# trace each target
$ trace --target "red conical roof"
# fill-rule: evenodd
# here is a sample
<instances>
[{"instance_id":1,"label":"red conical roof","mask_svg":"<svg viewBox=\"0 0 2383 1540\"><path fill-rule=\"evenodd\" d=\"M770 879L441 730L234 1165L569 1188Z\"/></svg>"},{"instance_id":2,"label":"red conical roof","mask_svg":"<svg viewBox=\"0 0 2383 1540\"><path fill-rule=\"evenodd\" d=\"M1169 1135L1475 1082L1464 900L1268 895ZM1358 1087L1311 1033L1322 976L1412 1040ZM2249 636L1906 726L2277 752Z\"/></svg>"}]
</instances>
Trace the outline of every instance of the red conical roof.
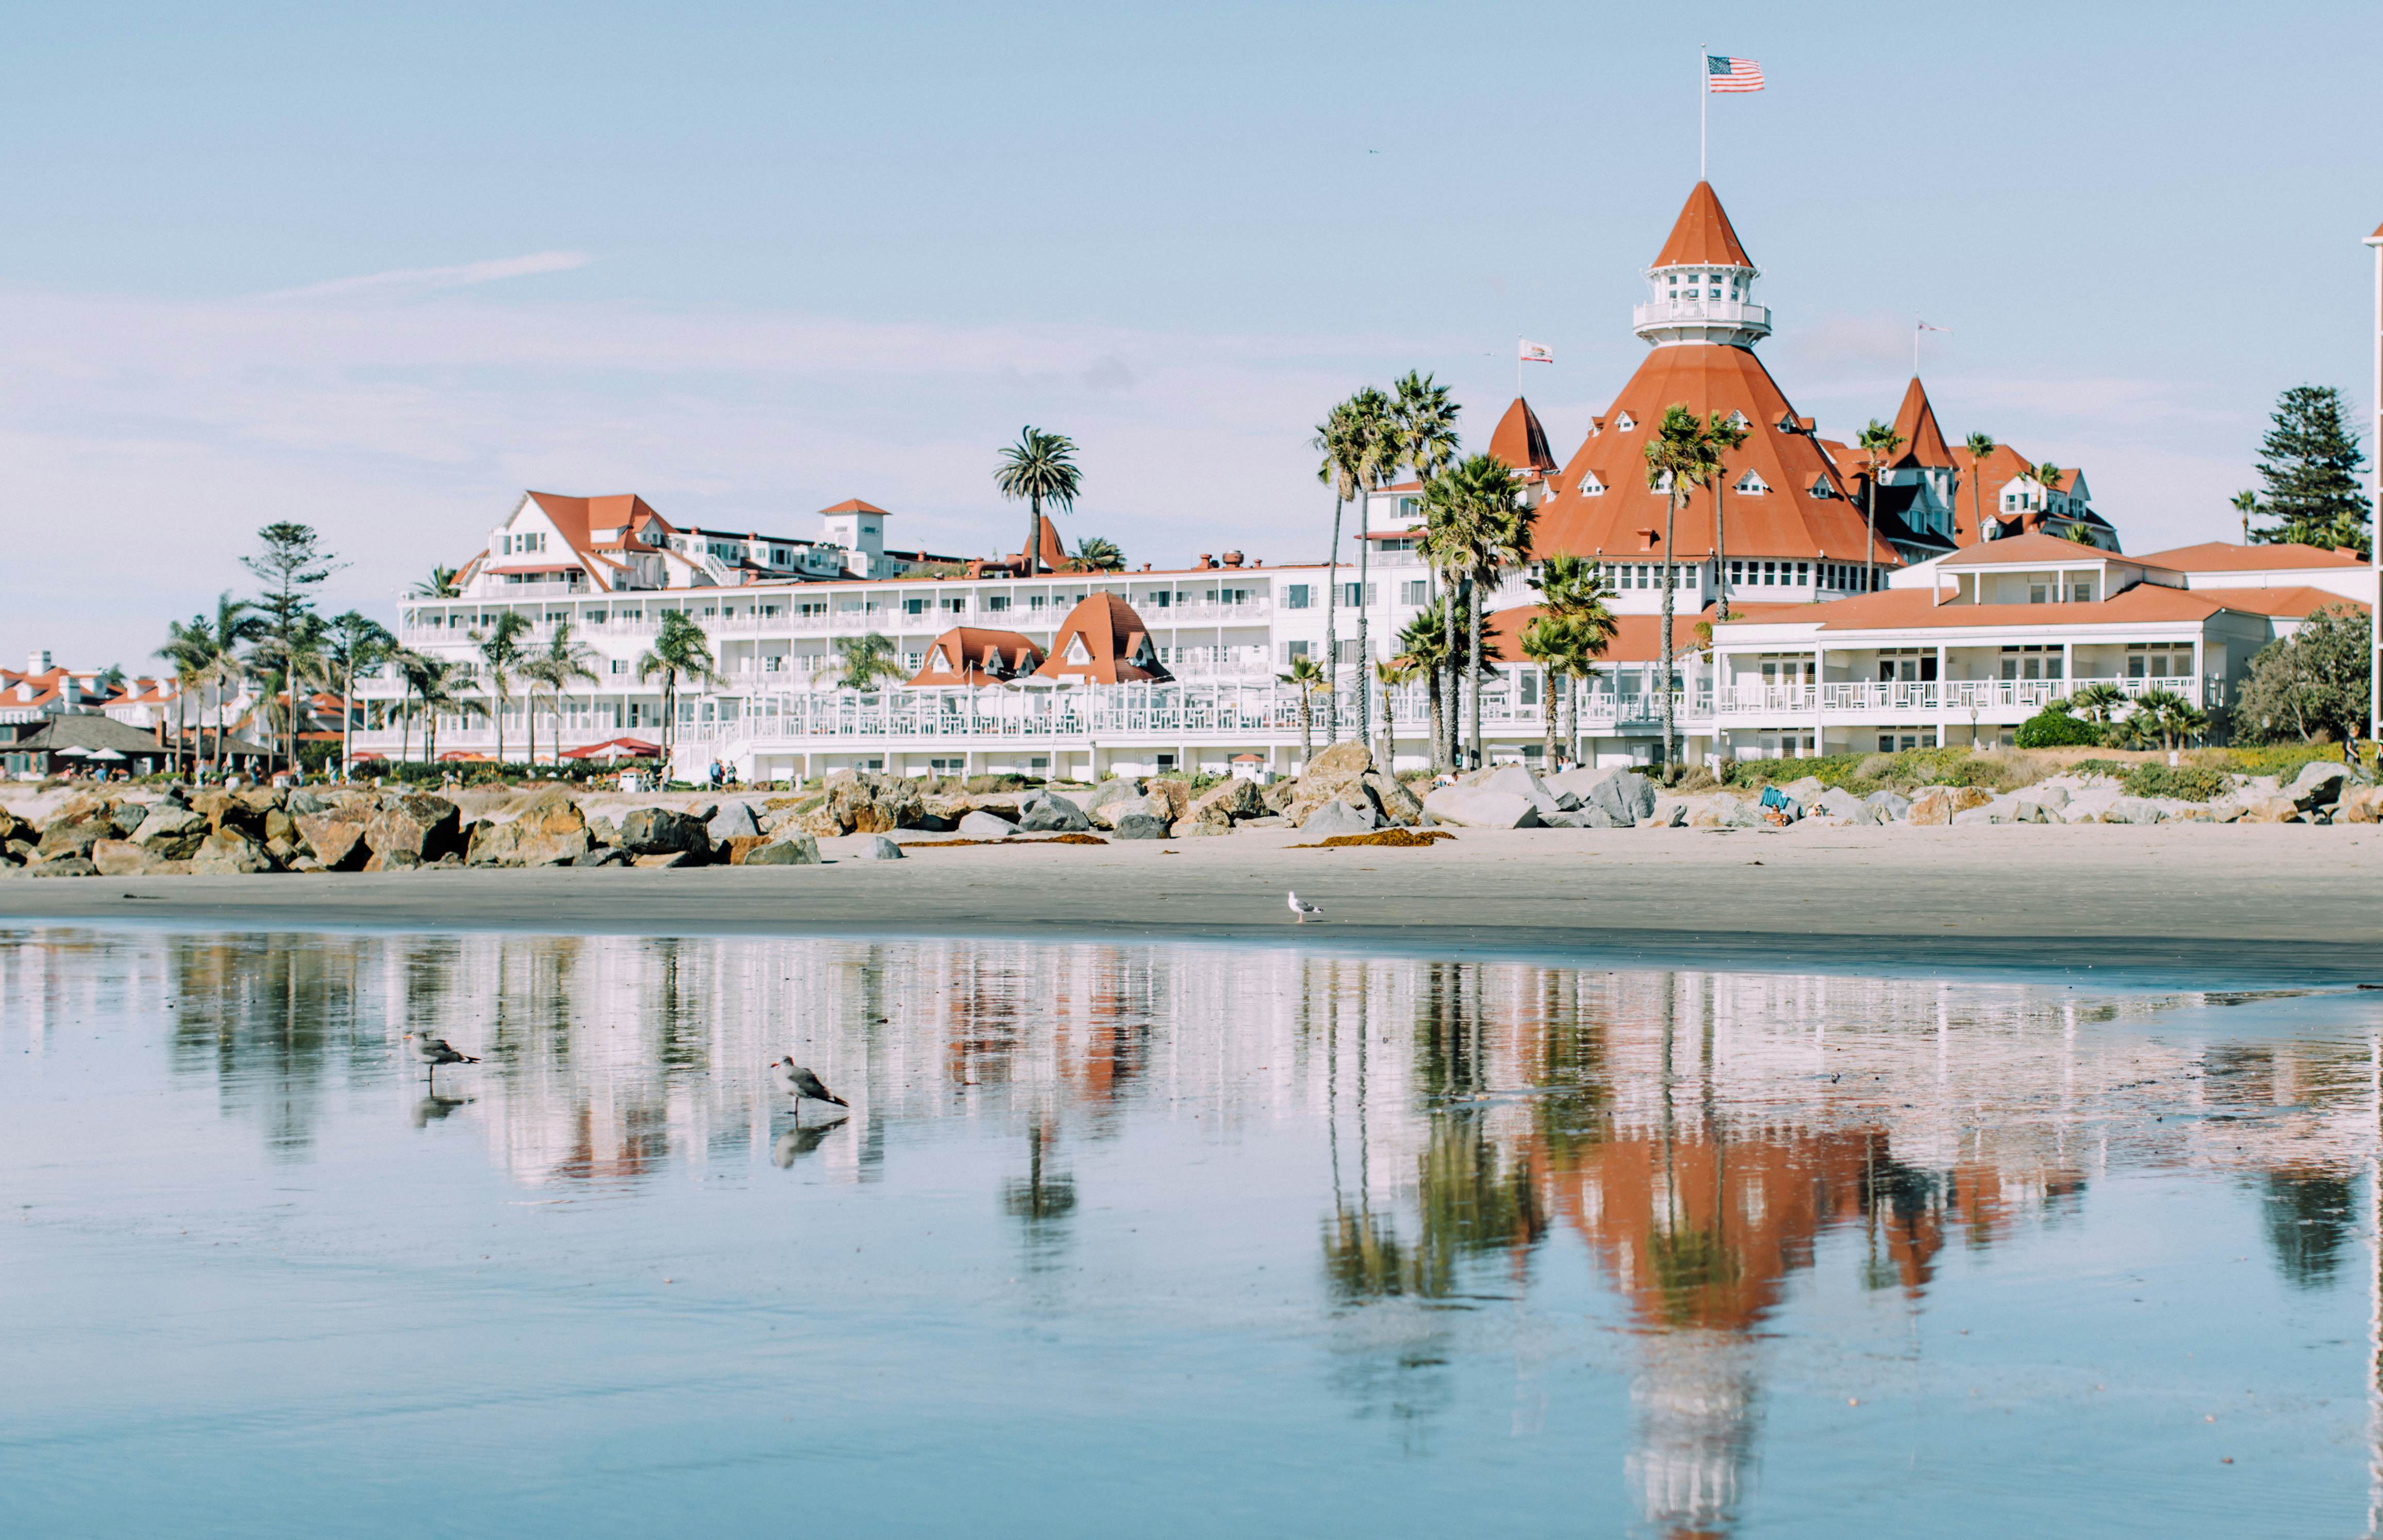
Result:
<instances>
[{"instance_id":1,"label":"red conical roof","mask_svg":"<svg viewBox=\"0 0 2383 1540\"><path fill-rule=\"evenodd\" d=\"M1518 396L1500 421L1489 441L1488 452L1517 470L1526 473L1549 474L1558 468L1546 432L1525 399Z\"/></svg>"},{"instance_id":2,"label":"red conical roof","mask_svg":"<svg viewBox=\"0 0 2383 1540\"><path fill-rule=\"evenodd\" d=\"M1915 376L1909 384L1894 424L1894 432L1903 440L1899 457L1892 462L1894 467L1911 466L1936 469L1951 469L1956 464L1938 425L1920 379Z\"/></svg>"},{"instance_id":3,"label":"red conical roof","mask_svg":"<svg viewBox=\"0 0 2383 1540\"><path fill-rule=\"evenodd\" d=\"M1652 266L1703 265L1753 267L1710 182L1700 180L1693 189L1668 238Z\"/></svg>"}]
</instances>

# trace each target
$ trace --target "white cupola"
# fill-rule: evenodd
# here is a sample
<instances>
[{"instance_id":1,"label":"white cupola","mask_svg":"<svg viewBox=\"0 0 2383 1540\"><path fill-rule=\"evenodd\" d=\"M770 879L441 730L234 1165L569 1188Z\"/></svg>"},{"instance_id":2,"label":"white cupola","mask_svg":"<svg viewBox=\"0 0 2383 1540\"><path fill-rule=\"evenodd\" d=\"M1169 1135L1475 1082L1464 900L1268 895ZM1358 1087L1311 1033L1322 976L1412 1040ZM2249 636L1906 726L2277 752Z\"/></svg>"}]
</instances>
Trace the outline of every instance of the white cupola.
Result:
<instances>
[{"instance_id":1,"label":"white cupola","mask_svg":"<svg viewBox=\"0 0 2383 1540\"><path fill-rule=\"evenodd\" d=\"M1655 263L1643 271L1650 290L1649 302L1634 308L1634 330L1651 346L1706 344L1749 347L1771 332L1769 309L1753 302L1752 288L1759 274L1747 254L1710 184L1698 182Z\"/></svg>"}]
</instances>

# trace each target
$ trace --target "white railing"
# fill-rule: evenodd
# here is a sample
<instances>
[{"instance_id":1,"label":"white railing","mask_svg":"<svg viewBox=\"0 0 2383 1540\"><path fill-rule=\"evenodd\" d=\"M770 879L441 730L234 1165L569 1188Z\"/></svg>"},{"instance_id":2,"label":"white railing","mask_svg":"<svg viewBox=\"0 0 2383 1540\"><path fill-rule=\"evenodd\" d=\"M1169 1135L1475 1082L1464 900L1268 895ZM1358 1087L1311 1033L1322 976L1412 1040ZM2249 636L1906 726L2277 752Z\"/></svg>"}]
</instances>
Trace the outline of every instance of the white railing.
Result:
<instances>
[{"instance_id":1,"label":"white railing","mask_svg":"<svg viewBox=\"0 0 2383 1540\"><path fill-rule=\"evenodd\" d=\"M1770 314L1766 306L1736 301L1720 300L1666 300L1633 306L1633 328L1663 324L1701 321L1745 326L1770 326Z\"/></svg>"},{"instance_id":2,"label":"white railing","mask_svg":"<svg viewBox=\"0 0 2383 1540\"><path fill-rule=\"evenodd\" d=\"M1815 713L1884 713L2019 711L2032 714L2051 700L2068 697L2090 684L2114 685L2130 698L2156 689L2175 693L2204 707L2223 704L2222 678L2164 677L2060 680L1871 681L1827 682L1815 684L1738 684L1722 687L1720 710L1722 716L1809 716Z\"/></svg>"}]
</instances>

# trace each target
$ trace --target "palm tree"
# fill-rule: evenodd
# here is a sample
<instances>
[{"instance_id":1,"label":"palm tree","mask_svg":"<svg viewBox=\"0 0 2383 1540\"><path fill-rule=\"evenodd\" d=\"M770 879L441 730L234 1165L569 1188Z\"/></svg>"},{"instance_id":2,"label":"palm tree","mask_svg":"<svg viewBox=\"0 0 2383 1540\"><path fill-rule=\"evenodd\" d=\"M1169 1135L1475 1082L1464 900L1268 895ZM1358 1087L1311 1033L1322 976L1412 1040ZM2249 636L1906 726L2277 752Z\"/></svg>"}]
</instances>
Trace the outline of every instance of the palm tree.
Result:
<instances>
[{"instance_id":1,"label":"palm tree","mask_svg":"<svg viewBox=\"0 0 2383 1540\"><path fill-rule=\"evenodd\" d=\"M2051 515L2052 500L2063 473L2060 468L2051 462L2047 462L2034 467L2030 474L2043 487L2041 502L2042 510L2047 521Z\"/></svg>"},{"instance_id":2,"label":"palm tree","mask_svg":"<svg viewBox=\"0 0 2383 1540\"><path fill-rule=\"evenodd\" d=\"M2153 688L2137 696L2127 722L2146 735L2156 734L2162 748L2179 747L2183 740L2206 729L2207 716L2182 695L2164 688Z\"/></svg>"},{"instance_id":3,"label":"palm tree","mask_svg":"<svg viewBox=\"0 0 2383 1540\"><path fill-rule=\"evenodd\" d=\"M1442 758L1449 743L1444 727L1444 699L1453 681L1451 663L1456 654L1449 614L1453 606L1449 593L1435 597L1400 633L1396 660L1412 669L1425 682L1434 770L1449 768Z\"/></svg>"},{"instance_id":4,"label":"palm tree","mask_svg":"<svg viewBox=\"0 0 2383 1540\"><path fill-rule=\"evenodd\" d=\"M1413 659L1400 655L1374 663L1372 674L1380 707L1381 733L1377 759L1378 766L1385 774L1390 774L1395 758L1395 734L1393 692L1415 677L1418 671Z\"/></svg>"},{"instance_id":5,"label":"palm tree","mask_svg":"<svg viewBox=\"0 0 2383 1540\"><path fill-rule=\"evenodd\" d=\"M1985 536L1982 517L1982 487L1986 460L1997 447L1995 440L1989 435L1982 432L1973 432L1967 437L1965 445L1971 457L1971 474L1973 506L1973 534L1982 542Z\"/></svg>"},{"instance_id":6,"label":"palm tree","mask_svg":"<svg viewBox=\"0 0 2383 1540\"><path fill-rule=\"evenodd\" d=\"M2242 540L2245 545L2251 543L2251 520L2253 514L2261 511L2257 493L2248 490L2236 493L2230 504L2240 514Z\"/></svg>"},{"instance_id":7,"label":"palm tree","mask_svg":"<svg viewBox=\"0 0 2383 1540\"><path fill-rule=\"evenodd\" d=\"M894 643L883 634L872 633L863 636L834 638L833 645L840 659L842 670L838 682L839 687L858 691L871 690L880 678L898 680L906 673L898 659Z\"/></svg>"},{"instance_id":8,"label":"palm tree","mask_svg":"<svg viewBox=\"0 0 2383 1540\"><path fill-rule=\"evenodd\" d=\"M515 610L500 611L487 634L475 629L468 634L485 665L489 686L495 701L496 761L503 764L503 718L514 673L527 655L521 639L531 628L529 621Z\"/></svg>"},{"instance_id":9,"label":"palm tree","mask_svg":"<svg viewBox=\"0 0 2383 1540\"><path fill-rule=\"evenodd\" d=\"M1690 487L1711 474L1719 455L1705 424L1683 405L1669 406L1645 448L1649 488L1665 494L1666 512L1661 569L1661 671L1658 683L1662 720L1663 764L1667 775L1676 771L1678 759L1673 681L1675 597L1673 535L1676 512Z\"/></svg>"},{"instance_id":10,"label":"palm tree","mask_svg":"<svg viewBox=\"0 0 2383 1540\"><path fill-rule=\"evenodd\" d=\"M1031 576L1037 572L1043 503L1048 502L1063 512L1070 511L1080 490L1080 471L1072 458L1078 448L1069 437L1028 426L1022 427L1019 442L1001 450L1003 464L996 474L996 487L1004 497L1029 501L1030 519L1021 575Z\"/></svg>"},{"instance_id":11,"label":"palm tree","mask_svg":"<svg viewBox=\"0 0 2383 1540\"><path fill-rule=\"evenodd\" d=\"M1385 430L1371 481L1376 487L1391 484L1401 465L1413 469L1419 487L1426 485L1451 464L1460 450L1456 422L1462 409L1451 400L1451 388L1438 384L1434 376L1412 372L1395 383L1387 412ZM1360 657L1370 657L1367 610L1360 610L1358 637ZM1370 554L1370 541L1361 542L1361 594L1367 577L1365 563ZM1361 530L1370 530L1369 496L1361 496ZM1361 683L1360 719L1364 718L1363 686Z\"/></svg>"},{"instance_id":12,"label":"palm tree","mask_svg":"<svg viewBox=\"0 0 2383 1540\"><path fill-rule=\"evenodd\" d=\"M1748 427L1716 412L1710 413L1705 432L1715 451L1709 474L1704 478L1713 495L1715 569L1719 598L1718 619L1724 621L1730 619L1728 571L1725 556L1723 515L1723 497L1726 474L1724 456L1741 447L1748 434Z\"/></svg>"},{"instance_id":13,"label":"palm tree","mask_svg":"<svg viewBox=\"0 0 2383 1540\"><path fill-rule=\"evenodd\" d=\"M226 690L237 684L247 673L238 647L259 639L265 634L265 622L250 601L235 599L228 591L220 592L213 619L194 617L193 625L204 628L206 651L200 676L215 694L216 745L207 762L218 770L224 758Z\"/></svg>"},{"instance_id":14,"label":"palm tree","mask_svg":"<svg viewBox=\"0 0 2383 1540\"><path fill-rule=\"evenodd\" d=\"M1085 573L1123 571L1125 565L1125 558L1120 548L1111 541L1098 536L1086 536L1080 540L1076 552L1068 563L1071 571Z\"/></svg>"},{"instance_id":15,"label":"palm tree","mask_svg":"<svg viewBox=\"0 0 2383 1540\"><path fill-rule=\"evenodd\" d=\"M188 625L168 622L168 641L154 654L171 665L176 684L176 739L178 765L186 758L194 764L197 757L189 745L188 705L191 693L204 680L215 648L212 628L204 615L194 615Z\"/></svg>"},{"instance_id":16,"label":"palm tree","mask_svg":"<svg viewBox=\"0 0 2383 1540\"><path fill-rule=\"evenodd\" d=\"M1426 540L1439 564L1463 573L1470 678L1468 749L1471 769L1482 763L1480 700L1483 660L1483 598L1507 571L1528 563L1536 511L1522 503L1511 465L1487 453L1466 457L1434 480L1426 496Z\"/></svg>"},{"instance_id":17,"label":"palm tree","mask_svg":"<svg viewBox=\"0 0 2383 1540\"><path fill-rule=\"evenodd\" d=\"M2073 690L2068 697L2071 708L2097 724L2107 725L2115 710L2129 698L2121 688L2108 682L2096 681Z\"/></svg>"},{"instance_id":18,"label":"palm tree","mask_svg":"<svg viewBox=\"0 0 2383 1540\"><path fill-rule=\"evenodd\" d=\"M1286 671L1277 676L1278 682L1297 688L1302 738L1302 769L1313 761L1312 733L1312 700L1316 694L1330 694L1331 684L1328 677L1312 656L1300 655L1292 659Z\"/></svg>"},{"instance_id":19,"label":"palm tree","mask_svg":"<svg viewBox=\"0 0 2383 1540\"><path fill-rule=\"evenodd\" d=\"M1904 440L1889 426L1872 419L1858 437L1857 447L1866 452L1868 469L1866 569L1865 593L1877 588L1875 549L1876 542L1875 506L1880 469Z\"/></svg>"},{"instance_id":20,"label":"palm tree","mask_svg":"<svg viewBox=\"0 0 2383 1540\"><path fill-rule=\"evenodd\" d=\"M1574 660L1564 671L1565 702L1571 721L1565 732L1565 743L1577 746L1576 682L1588 674L1593 662L1611 642L1618 625L1607 603L1616 594L1600 563L1573 555L1560 554L1541 559L1530 581L1549 612L1567 624L1567 640L1574 649Z\"/></svg>"},{"instance_id":21,"label":"palm tree","mask_svg":"<svg viewBox=\"0 0 2383 1540\"><path fill-rule=\"evenodd\" d=\"M409 592L409 597L418 598L449 598L462 597L456 581L460 573L460 569L434 565L428 575L416 583Z\"/></svg>"},{"instance_id":22,"label":"palm tree","mask_svg":"<svg viewBox=\"0 0 2383 1540\"><path fill-rule=\"evenodd\" d=\"M700 626L683 610L664 610L660 614L660 628L653 646L636 660L635 671L641 683L659 673L664 677L662 760L669 765L676 721L675 708L678 685L682 677L699 683L716 682L719 677L709 642Z\"/></svg>"},{"instance_id":23,"label":"palm tree","mask_svg":"<svg viewBox=\"0 0 2383 1540\"><path fill-rule=\"evenodd\" d=\"M484 701L466 692L462 665L456 661L412 654L421 666L419 677L408 675L422 701L426 730L426 763L436 762L436 729L440 713L451 713L462 720L488 714Z\"/></svg>"},{"instance_id":24,"label":"palm tree","mask_svg":"<svg viewBox=\"0 0 2383 1540\"><path fill-rule=\"evenodd\" d=\"M396 648L396 638L379 622L352 609L334 618L329 623L325 652L341 695L341 774L345 778L352 755L353 682L358 673L370 674L378 671Z\"/></svg>"},{"instance_id":25,"label":"palm tree","mask_svg":"<svg viewBox=\"0 0 2383 1540\"><path fill-rule=\"evenodd\" d=\"M577 682L596 683L599 677L590 666L596 656L593 650L573 639L571 621L566 618L558 622L545 651L534 655L521 664L519 671L529 684L527 762L535 766L535 717L537 686L544 685L555 703L554 745L559 759L562 701L566 692Z\"/></svg>"},{"instance_id":26,"label":"palm tree","mask_svg":"<svg viewBox=\"0 0 2383 1540\"><path fill-rule=\"evenodd\" d=\"M1340 659L1337 635L1337 608L1339 592L1338 550L1343 509L1352 500L1359 501L1361 563L1364 558L1364 505L1372 487L1381 483L1384 456L1393 454L1389 424L1389 398L1369 386L1335 406L1316 430L1310 446L1323 454L1317 478L1334 491L1334 514L1327 568L1326 649L1327 676L1337 681ZM1327 705L1327 740L1338 742L1337 697ZM1364 622L1363 575L1358 591L1361 638ZM1361 661L1359 733L1363 735L1363 670Z\"/></svg>"},{"instance_id":27,"label":"palm tree","mask_svg":"<svg viewBox=\"0 0 2383 1540\"><path fill-rule=\"evenodd\" d=\"M2091 546L2097 544L2090 527L2080 521L2068 524L2062 531L2062 536L2074 543Z\"/></svg>"},{"instance_id":28,"label":"palm tree","mask_svg":"<svg viewBox=\"0 0 2383 1540\"><path fill-rule=\"evenodd\" d=\"M1542 672L1543 769L1552 774L1556 764L1558 712L1557 692L1574 649L1566 622L1551 613L1542 613L1528 623L1519 640L1525 658L1538 665Z\"/></svg>"}]
</instances>

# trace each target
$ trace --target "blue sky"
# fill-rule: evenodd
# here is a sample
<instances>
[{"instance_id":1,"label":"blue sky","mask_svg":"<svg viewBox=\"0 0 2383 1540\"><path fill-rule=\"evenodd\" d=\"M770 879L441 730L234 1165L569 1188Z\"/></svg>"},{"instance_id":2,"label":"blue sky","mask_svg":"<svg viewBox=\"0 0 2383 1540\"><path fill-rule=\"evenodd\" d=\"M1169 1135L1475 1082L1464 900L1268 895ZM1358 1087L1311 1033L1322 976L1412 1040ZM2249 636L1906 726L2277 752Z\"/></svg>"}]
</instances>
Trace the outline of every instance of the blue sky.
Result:
<instances>
[{"instance_id":1,"label":"blue sky","mask_svg":"<svg viewBox=\"0 0 2383 1540\"><path fill-rule=\"evenodd\" d=\"M894 536L970 555L1016 539L990 482L995 450L1028 421L1078 437L1089 483L1068 536L1100 534L1162 565L1233 545L1272 561L1319 558L1330 515L1304 442L1333 399L1418 366L1457 385L1476 442L1512 394L1516 336L1554 345L1527 388L1564 456L1640 357L1627 307L1695 173L1698 44L1761 60L1770 90L1712 102L1712 177L1757 262L1780 330L1761 350L1792 400L1841 434L1892 412L1908 371L1911 317L1953 329L1929 338L1924 370L1948 435L1975 429L2088 472L2097 502L2136 550L2224 534L2275 394L2307 380L2366 400L2371 231L2383 213L2383 96L2343 69L2373 28L2371 6L1598 7L1540 6L412 6L379 11L237 4L27 7L0 54L0 471L18 545L0 606L0 661L44 645L79 662L142 661L164 626L243 578L233 559L259 523L304 518L353 561L327 597L388 614L403 582L473 548L522 488L642 492L668 516L804 534L823 504L858 495L897 511Z\"/></svg>"}]
</instances>

